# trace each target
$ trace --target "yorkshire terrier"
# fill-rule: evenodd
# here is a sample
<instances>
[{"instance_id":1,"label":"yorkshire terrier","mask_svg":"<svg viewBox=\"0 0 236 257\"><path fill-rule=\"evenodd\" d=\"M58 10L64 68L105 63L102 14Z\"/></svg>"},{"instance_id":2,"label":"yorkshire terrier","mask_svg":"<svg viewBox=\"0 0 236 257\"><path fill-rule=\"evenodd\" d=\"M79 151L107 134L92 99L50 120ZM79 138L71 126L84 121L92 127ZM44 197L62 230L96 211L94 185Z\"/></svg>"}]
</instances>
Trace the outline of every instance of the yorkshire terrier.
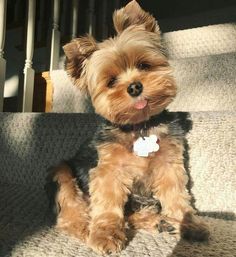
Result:
<instances>
[{"instance_id":1,"label":"yorkshire terrier","mask_svg":"<svg viewBox=\"0 0 236 257\"><path fill-rule=\"evenodd\" d=\"M191 197L186 188L188 178L184 163L184 129L177 115L172 114L165 110L174 98L177 90L175 81L171 74L171 69L162 47L160 31L157 22L153 16L141 9L137 2L133 0L123 8L114 12L113 17L114 25L117 35L98 44L91 36L78 38L65 45L64 49L67 59L65 65L66 70L76 86L88 94L96 112L102 120L91 142L86 142L79 150L77 155L70 160L66 161L51 169L46 188L50 192L54 193L53 201L56 207L57 215L56 227L61 230L80 239L85 242L94 250L102 254L117 252L123 249L127 240L126 231L127 223L130 228L137 229L167 231L171 233L180 233L183 237L200 241L208 239L209 235L207 225L195 215L196 211L191 205Z\"/></svg>"}]
</instances>

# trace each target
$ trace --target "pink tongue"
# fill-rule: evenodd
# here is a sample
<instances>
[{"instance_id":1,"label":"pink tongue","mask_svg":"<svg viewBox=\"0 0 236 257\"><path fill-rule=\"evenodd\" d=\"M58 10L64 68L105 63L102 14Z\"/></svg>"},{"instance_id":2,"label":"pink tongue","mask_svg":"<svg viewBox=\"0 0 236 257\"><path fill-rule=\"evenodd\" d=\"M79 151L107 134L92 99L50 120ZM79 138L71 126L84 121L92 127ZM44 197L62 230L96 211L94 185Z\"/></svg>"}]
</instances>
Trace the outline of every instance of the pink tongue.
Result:
<instances>
[{"instance_id":1,"label":"pink tongue","mask_svg":"<svg viewBox=\"0 0 236 257\"><path fill-rule=\"evenodd\" d=\"M147 100L141 100L137 101L134 105L134 109L135 108L139 110L140 110L146 107L147 103Z\"/></svg>"}]
</instances>

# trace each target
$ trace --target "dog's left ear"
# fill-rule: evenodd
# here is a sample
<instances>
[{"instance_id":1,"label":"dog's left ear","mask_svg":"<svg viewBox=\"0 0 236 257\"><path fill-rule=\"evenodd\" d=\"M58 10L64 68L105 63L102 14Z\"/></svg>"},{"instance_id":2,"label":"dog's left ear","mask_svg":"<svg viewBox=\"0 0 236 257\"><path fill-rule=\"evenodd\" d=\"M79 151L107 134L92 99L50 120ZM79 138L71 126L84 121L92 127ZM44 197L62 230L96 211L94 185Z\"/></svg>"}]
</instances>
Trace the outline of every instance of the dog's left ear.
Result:
<instances>
[{"instance_id":1,"label":"dog's left ear","mask_svg":"<svg viewBox=\"0 0 236 257\"><path fill-rule=\"evenodd\" d=\"M85 36L83 37L77 38L73 40L69 43L64 46L63 49L65 53L66 57L65 68L68 75L74 80L74 84L78 86L81 90L87 92L86 69L86 68L88 61L92 55L97 49L97 44L94 39L90 36Z\"/></svg>"},{"instance_id":2,"label":"dog's left ear","mask_svg":"<svg viewBox=\"0 0 236 257\"><path fill-rule=\"evenodd\" d=\"M116 30L118 34L125 30L127 28L133 25L143 25L147 31L153 32L159 34L160 34L159 26L158 26L157 22L153 16L147 12L144 11L136 1L137 0L133 0L130 2L123 8L114 12L113 17L113 22Z\"/></svg>"}]
</instances>

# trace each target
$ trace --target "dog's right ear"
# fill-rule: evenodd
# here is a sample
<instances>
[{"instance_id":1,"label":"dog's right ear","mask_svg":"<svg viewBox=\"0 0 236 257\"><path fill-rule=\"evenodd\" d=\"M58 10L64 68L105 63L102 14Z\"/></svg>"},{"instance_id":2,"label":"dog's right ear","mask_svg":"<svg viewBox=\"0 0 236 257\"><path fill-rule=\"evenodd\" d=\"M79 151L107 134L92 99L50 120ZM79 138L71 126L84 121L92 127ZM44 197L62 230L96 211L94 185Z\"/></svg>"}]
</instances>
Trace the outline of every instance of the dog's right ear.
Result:
<instances>
[{"instance_id":1,"label":"dog's right ear","mask_svg":"<svg viewBox=\"0 0 236 257\"><path fill-rule=\"evenodd\" d=\"M84 36L86 37L81 37L73 40L69 43L64 46L63 49L65 53L66 57L65 68L68 75L72 78L75 85L79 87L82 91L87 91L86 72L86 66L88 61L91 56L97 49L97 45L94 39L90 36Z\"/></svg>"},{"instance_id":2,"label":"dog's right ear","mask_svg":"<svg viewBox=\"0 0 236 257\"><path fill-rule=\"evenodd\" d=\"M160 35L160 30L156 20L155 19L152 15L142 9L136 0L132 0L124 7L120 9L115 11L113 15L113 21L115 28L116 32L119 34L129 27L132 26L142 25L147 31L153 32L157 34L158 35Z\"/></svg>"}]
</instances>

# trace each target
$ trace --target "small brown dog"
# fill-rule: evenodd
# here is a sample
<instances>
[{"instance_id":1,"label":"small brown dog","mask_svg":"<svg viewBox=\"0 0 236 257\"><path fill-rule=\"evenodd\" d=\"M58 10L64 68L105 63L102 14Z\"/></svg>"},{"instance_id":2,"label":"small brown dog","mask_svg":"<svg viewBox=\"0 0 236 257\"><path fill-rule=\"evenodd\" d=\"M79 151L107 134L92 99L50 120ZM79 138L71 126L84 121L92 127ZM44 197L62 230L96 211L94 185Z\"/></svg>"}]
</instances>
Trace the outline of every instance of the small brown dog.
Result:
<instances>
[{"instance_id":1,"label":"small brown dog","mask_svg":"<svg viewBox=\"0 0 236 257\"><path fill-rule=\"evenodd\" d=\"M123 8L115 12L113 18L117 36L99 43L89 36L76 39L64 46L64 50L67 57L66 70L77 86L89 95L96 112L104 118L91 143L87 143L79 149L79 153L76 157L53 168L47 184L47 190L52 184L56 185L55 200L58 214L56 227L78 238L85 242L96 251L103 254L120 251L124 246L126 241L125 226L126 220L133 229L139 229L181 232L183 237L199 240L204 240L208 238L209 234L207 226L194 215L195 211L190 204L190 196L186 188L188 178L184 166L184 132L175 115L168 113L165 109L176 95L176 85L171 73L169 64L162 50L160 31L156 21L153 16L141 9L137 2L133 0ZM125 207L133 197L136 202L138 198L143 206L128 212ZM159 201L161 205L161 212L156 202ZM149 200L154 204L145 204Z\"/></svg>"}]
</instances>

